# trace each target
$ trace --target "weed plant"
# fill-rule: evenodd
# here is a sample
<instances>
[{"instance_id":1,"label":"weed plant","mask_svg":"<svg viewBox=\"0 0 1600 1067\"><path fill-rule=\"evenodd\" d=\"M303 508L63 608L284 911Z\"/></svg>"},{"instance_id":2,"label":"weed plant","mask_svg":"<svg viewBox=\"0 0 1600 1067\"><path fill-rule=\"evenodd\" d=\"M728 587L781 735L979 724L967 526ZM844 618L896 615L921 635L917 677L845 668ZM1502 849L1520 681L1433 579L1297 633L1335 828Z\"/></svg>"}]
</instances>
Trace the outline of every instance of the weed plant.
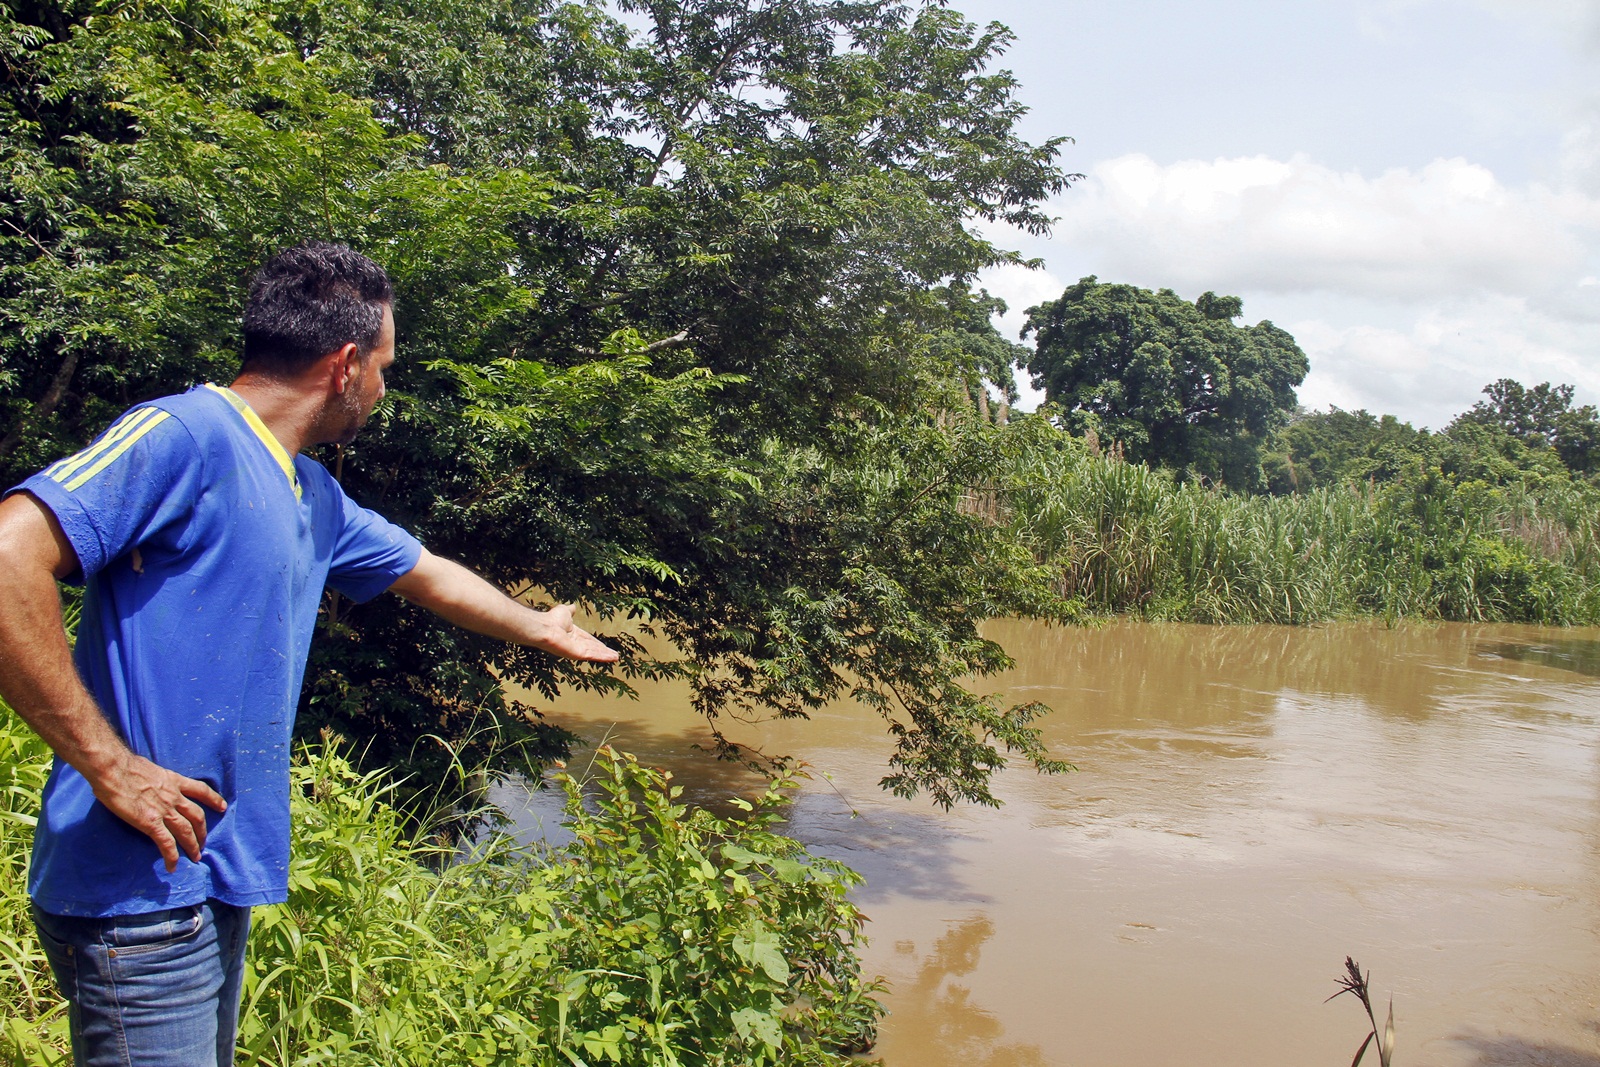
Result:
<instances>
[{"instance_id":1,"label":"weed plant","mask_svg":"<svg viewBox=\"0 0 1600 1067\"><path fill-rule=\"evenodd\" d=\"M1375 1044L1381 1067L1391 1067L1395 1040L1395 1030L1393 1004L1391 997L1386 1022L1380 1034L1370 995L1370 972L1363 972L1352 957L1347 956L1345 963L1346 973L1338 978L1340 989L1327 999L1332 1000L1347 993L1355 997L1361 1003L1370 1025L1369 1033L1358 1048L1350 1067L1359 1067L1367 1049Z\"/></svg>"},{"instance_id":2,"label":"weed plant","mask_svg":"<svg viewBox=\"0 0 1600 1067\"><path fill-rule=\"evenodd\" d=\"M414 834L390 800L395 784L380 773L358 773L335 745L303 749L293 771L294 852L288 902L255 910L238 1063L260 1067L312 1064L459 1065L840 1065L871 1044L880 1010L856 957L863 917L845 896L859 877L774 832L790 781L780 779L739 819L724 819L682 805L668 775L602 748L586 781L561 775L574 841L560 848L523 851L504 836L485 836L465 854L436 835ZM0 705L0 781L5 789L0 854L5 873L0 931L0 1063L34 1066L66 1062L64 1016L27 916L23 869L31 835L30 816L48 767L49 751Z\"/></svg>"}]
</instances>

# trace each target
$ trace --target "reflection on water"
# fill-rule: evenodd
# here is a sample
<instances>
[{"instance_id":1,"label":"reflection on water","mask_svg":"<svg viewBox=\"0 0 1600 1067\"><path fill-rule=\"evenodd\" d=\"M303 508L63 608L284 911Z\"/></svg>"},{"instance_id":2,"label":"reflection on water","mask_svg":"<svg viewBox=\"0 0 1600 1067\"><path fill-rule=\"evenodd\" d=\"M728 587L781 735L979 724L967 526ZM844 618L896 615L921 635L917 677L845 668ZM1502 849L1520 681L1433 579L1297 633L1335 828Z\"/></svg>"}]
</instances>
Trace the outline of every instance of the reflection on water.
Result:
<instances>
[{"instance_id":1,"label":"reflection on water","mask_svg":"<svg viewBox=\"0 0 1600 1067\"><path fill-rule=\"evenodd\" d=\"M1563 638L1551 638L1537 644L1510 642L1486 642L1479 647L1483 654L1530 662L1572 671L1593 677L1600 677L1600 640L1582 640Z\"/></svg>"},{"instance_id":2,"label":"reflection on water","mask_svg":"<svg viewBox=\"0 0 1600 1067\"><path fill-rule=\"evenodd\" d=\"M795 802L790 832L867 875L858 898L872 919L868 968L889 977L893 992L879 1050L889 1067L1345 1063L1366 1029L1345 998L1326 1005L1347 953L1371 970L1375 992L1394 995L1400 1060L1409 1067L1493 1067L1518 1063L1600 1067L1600 740L1600 633L1515 627L1346 625L1302 629L1119 624L1084 630L1005 622L990 629L1018 663L986 687L1053 706L1045 737L1080 773L1051 778L1013 769L996 782L1005 808L949 811L897 800L878 790L889 748L881 719L852 705L825 707L810 720L749 727L733 739L804 758L814 776ZM604 737L672 769L695 801L714 805L759 786L748 773L693 749L707 739L681 688L665 682L633 704L579 694L550 709L553 717L595 742ZM536 801L519 819L551 814Z\"/></svg>"},{"instance_id":3,"label":"reflection on water","mask_svg":"<svg viewBox=\"0 0 1600 1067\"><path fill-rule=\"evenodd\" d=\"M960 980L977 969L983 945L992 937L995 925L989 919L980 916L952 923L924 956L913 941L897 943L895 953L912 958L911 977L895 985L895 1029L919 1034L919 1041L942 1050L948 1059L975 1067L1033 1067L1047 1063L1038 1047L1004 1042L1005 1026L994 1013L974 1003L970 988Z\"/></svg>"}]
</instances>

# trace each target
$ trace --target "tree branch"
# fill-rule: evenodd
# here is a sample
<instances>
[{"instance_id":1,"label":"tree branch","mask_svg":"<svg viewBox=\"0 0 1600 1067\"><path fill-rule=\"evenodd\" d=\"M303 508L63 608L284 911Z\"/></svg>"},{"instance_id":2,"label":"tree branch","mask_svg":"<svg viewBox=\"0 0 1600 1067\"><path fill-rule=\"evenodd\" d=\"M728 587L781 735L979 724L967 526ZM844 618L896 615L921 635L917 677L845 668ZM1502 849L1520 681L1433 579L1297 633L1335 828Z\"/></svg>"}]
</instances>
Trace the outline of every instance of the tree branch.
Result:
<instances>
[{"instance_id":1,"label":"tree branch","mask_svg":"<svg viewBox=\"0 0 1600 1067\"><path fill-rule=\"evenodd\" d=\"M693 343L686 329L674 335L650 342L635 354L652 355L661 351L685 347ZM576 346L573 350L581 354L591 356L599 356L603 354L600 350Z\"/></svg>"},{"instance_id":2,"label":"tree branch","mask_svg":"<svg viewBox=\"0 0 1600 1067\"><path fill-rule=\"evenodd\" d=\"M46 256L59 262L58 258L55 253L41 243L30 233L19 227L9 219L0 219L7 226L17 234L27 239Z\"/></svg>"}]
</instances>

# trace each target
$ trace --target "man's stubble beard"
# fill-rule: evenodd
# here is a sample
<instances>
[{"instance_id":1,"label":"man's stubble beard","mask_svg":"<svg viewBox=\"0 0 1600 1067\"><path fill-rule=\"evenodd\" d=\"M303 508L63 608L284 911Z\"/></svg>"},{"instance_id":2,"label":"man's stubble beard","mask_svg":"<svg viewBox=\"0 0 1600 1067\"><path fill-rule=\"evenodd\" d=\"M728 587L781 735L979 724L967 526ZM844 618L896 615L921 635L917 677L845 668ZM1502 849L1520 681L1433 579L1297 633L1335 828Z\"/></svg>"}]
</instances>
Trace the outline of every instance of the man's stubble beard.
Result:
<instances>
[{"instance_id":1,"label":"man's stubble beard","mask_svg":"<svg viewBox=\"0 0 1600 1067\"><path fill-rule=\"evenodd\" d=\"M345 420L344 424L345 428L339 439L339 444L346 445L352 443L366 424L371 414L370 410L363 411L359 397L355 396L353 389L341 394L340 410Z\"/></svg>"},{"instance_id":2,"label":"man's stubble beard","mask_svg":"<svg viewBox=\"0 0 1600 1067\"><path fill-rule=\"evenodd\" d=\"M347 389L328 402L320 421L325 429L319 436L324 442L342 446L351 444L366 424L370 416L370 411L364 411L359 397L354 389Z\"/></svg>"}]
</instances>

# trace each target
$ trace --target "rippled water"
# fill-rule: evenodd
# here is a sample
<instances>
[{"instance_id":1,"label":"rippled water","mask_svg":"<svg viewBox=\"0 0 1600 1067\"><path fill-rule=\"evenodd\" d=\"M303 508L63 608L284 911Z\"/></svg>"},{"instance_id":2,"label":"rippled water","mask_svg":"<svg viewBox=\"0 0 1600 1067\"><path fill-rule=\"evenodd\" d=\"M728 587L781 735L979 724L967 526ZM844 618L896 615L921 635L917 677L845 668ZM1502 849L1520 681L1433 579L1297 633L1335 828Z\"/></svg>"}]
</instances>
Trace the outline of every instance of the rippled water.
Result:
<instances>
[{"instance_id":1,"label":"rippled water","mask_svg":"<svg viewBox=\"0 0 1600 1067\"><path fill-rule=\"evenodd\" d=\"M1400 1065L1600 1067L1600 631L1468 626L1209 627L1133 624L1070 630L1017 622L990 628L1019 664L989 688L1055 707L1045 735L1080 771L1048 778L1018 767L999 777L1004 808L939 811L925 802L900 802L877 789L889 747L880 719L852 705L830 707L809 722L744 726L734 738L804 758L817 776L798 799L790 832L867 875L858 898L872 919L867 966L892 982L878 1054L892 1067L1348 1064L1367 1027L1351 997L1325 1004L1348 953L1371 971L1375 992L1394 999ZM634 703L577 695L558 703L550 716L594 742L603 737L673 770L694 799L710 804L754 786L748 776L693 749L706 736L679 687L661 684ZM548 802L507 791L500 795L530 833L551 816Z\"/></svg>"}]
</instances>

